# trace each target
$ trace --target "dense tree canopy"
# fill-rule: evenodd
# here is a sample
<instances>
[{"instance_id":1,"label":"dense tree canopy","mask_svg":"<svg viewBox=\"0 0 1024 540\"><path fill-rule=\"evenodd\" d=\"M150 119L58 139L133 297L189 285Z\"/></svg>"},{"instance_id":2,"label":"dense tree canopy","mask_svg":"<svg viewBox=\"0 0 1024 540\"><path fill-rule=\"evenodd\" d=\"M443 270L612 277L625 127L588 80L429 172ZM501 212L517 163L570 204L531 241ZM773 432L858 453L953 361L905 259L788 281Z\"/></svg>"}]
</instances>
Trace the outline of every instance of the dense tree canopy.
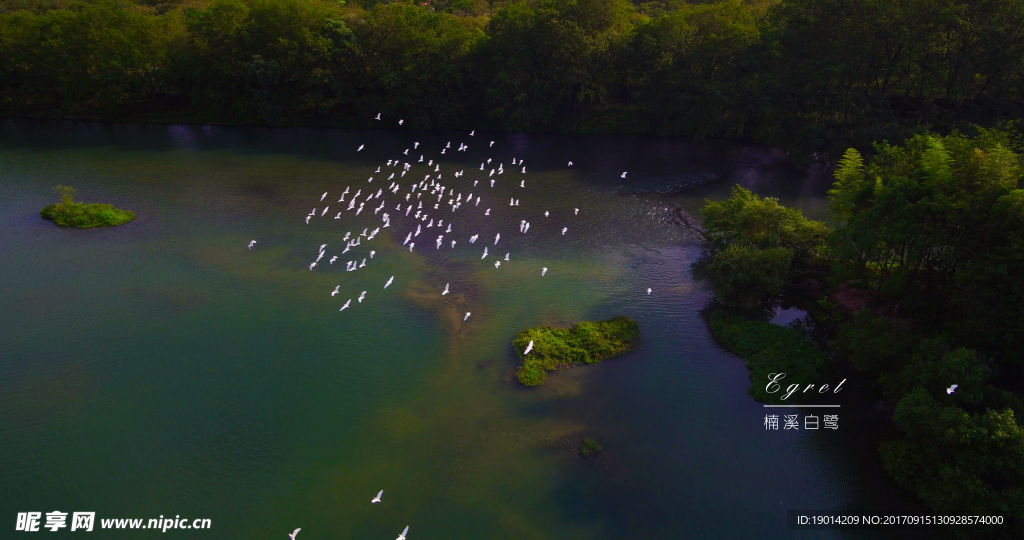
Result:
<instances>
[{"instance_id":1,"label":"dense tree canopy","mask_svg":"<svg viewBox=\"0 0 1024 540\"><path fill-rule=\"evenodd\" d=\"M1024 67L1024 0L931 2L783 0L520 0L458 0L383 2L376 0L0 0L0 114L364 126L378 111L422 128L457 127L655 133L693 138L734 137L836 152L851 145L863 148L876 140L898 140L927 126L946 130L971 122L987 125L1021 116Z\"/></svg>"},{"instance_id":2,"label":"dense tree canopy","mask_svg":"<svg viewBox=\"0 0 1024 540\"><path fill-rule=\"evenodd\" d=\"M712 288L723 305L743 308L754 298L776 302L794 277L827 261L832 291L818 301L827 305L842 290L858 289L865 300L859 312L847 314L832 331L831 351L877 385L894 410L893 422L903 436L882 446L883 465L898 483L915 493L939 514L997 513L1013 524L1024 521L1024 433L1019 420L1024 412L1024 362L1019 352L1024 342L1024 215L1024 166L1019 138L1011 132L976 129L973 136L921 134L908 139L902 145L878 144L867 164L856 149L848 149L839 160L830 197L835 228L826 232L771 199L761 199L738 187L729 200L706 204L704 228ZM805 252L817 255L769 264L769 254L803 245L819 247ZM801 239L827 238L827 243L807 243Z\"/></svg>"}]
</instances>

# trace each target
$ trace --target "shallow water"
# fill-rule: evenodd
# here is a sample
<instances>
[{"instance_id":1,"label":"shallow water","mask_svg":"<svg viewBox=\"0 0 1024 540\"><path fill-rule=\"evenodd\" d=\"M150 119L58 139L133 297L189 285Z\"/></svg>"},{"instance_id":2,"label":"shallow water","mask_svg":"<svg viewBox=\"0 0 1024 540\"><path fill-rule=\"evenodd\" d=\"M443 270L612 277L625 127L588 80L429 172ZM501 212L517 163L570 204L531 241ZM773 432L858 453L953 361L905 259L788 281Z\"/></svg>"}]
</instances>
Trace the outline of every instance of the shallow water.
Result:
<instances>
[{"instance_id":1,"label":"shallow water","mask_svg":"<svg viewBox=\"0 0 1024 540\"><path fill-rule=\"evenodd\" d=\"M777 152L729 146L694 146L651 138L311 130L14 122L0 123L0 438L3 521L25 511L95 511L98 518L180 516L212 518L213 531L168 531L176 538L245 539L282 536L300 526L303 538L393 538L408 524L411 538L785 538L787 509L887 513L910 507L881 474L869 436L877 419L867 396L848 390L838 432L765 432L763 408L746 394L750 379L743 363L714 344L700 315L711 296L689 271L700 247L680 221L737 182L823 218L827 179L785 166ZM342 233L376 227L371 205L357 218L303 220L325 191L336 198L346 185L363 189L377 164L400 155L413 139L440 157L446 181L485 197L479 207L454 214L457 248L436 250L428 232L412 254L399 244L411 227L403 217L354 252L378 251L365 269L345 273L343 262L307 269L323 242L329 256L340 252ZM636 353L596 365L549 374L543 387L527 390L514 383L513 335L525 326L607 318L621 313L639 320L644 346ZM137 212L136 221L116 229L66 230L40 219L37 211L54 199L52 184L72 184L84 202L106 202ZM486 155L507 165L496 188L470 187ZM802 538L876 538L878 531L799 532ZM581 439L594 436L606 450L595 460L577 457ZM498 269L478 258L483 244L511 258ZM436 154L448 140L470 144L467 153ZM96 537L146 538L156 532L103 532ZM364 290L368 298L339 314L340 304ZM525 176L509 163L512 157L527 159ZM516 232L523 217L532 223L528 235ZM383 488L383 504L368 503ZM448 281L454 294L439 296Z\"/></svg>"}]
</instances>

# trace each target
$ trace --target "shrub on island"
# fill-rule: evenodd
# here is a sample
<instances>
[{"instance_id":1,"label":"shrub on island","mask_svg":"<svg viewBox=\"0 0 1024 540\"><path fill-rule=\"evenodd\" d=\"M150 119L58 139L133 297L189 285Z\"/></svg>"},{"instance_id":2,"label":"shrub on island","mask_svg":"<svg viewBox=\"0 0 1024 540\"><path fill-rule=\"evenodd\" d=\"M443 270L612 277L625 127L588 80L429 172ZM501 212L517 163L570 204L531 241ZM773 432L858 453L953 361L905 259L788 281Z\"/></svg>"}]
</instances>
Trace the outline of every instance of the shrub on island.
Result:
<instances>
[{"instance_id":1,"label":"shrub on island","mask_svg":"<svg viewBox=\"0 0 1024 540\"><path fill-rule=\"evenodd\" d=\"M603 450L600 444L597 443L595 439L591 438L586 438L583 442L581 453L584 458L595 456Z\"/></svg>"},{"instance_id":2,"label":"shrub on island","mask_svg":"<svg viewBox=\"0 0 1024 540\"><path fill-rule=\"evenodd\" d=\"M524 363L517 369L517 378L524 386L537 386L544 382L546 371L560 369L573 364L593 364L605 359L623 355L636 349L639 344L639 329L637 321L621 316L605 321L581 322L570 328L540 327L531 327L520 332L512 342L517 354ZM533 341L533 348L527 356L523 354L530 342Z\"/></svg>"},{"instance_id":3,"label":"shrub on island","mask_svg":"<svg viewBox=\"0 0 1024 540\"><path fill-rule=\"evenodd\" d=\"M101 226L114 226L123 224L133 220L136 216L133 212L116 208L110 204L98 203L86 204L73 202L75 190L68 186L57 186L53 189L61 195L60 202L46 206L40 213L43 218L52 221L57 225L81 228L87 228Z\"/></svg>"}]
</instances>

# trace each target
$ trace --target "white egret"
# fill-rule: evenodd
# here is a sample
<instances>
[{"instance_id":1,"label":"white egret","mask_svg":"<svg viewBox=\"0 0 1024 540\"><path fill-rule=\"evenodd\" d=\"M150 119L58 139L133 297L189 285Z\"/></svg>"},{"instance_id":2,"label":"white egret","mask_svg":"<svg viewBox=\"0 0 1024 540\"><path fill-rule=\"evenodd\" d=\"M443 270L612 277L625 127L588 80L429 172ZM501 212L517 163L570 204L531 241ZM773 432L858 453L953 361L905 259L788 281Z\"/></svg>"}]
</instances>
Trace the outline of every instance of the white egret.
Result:
<instances>
[{"instance_id":1,"label":"white egret","mask_svg":"<svg viewBox=\"0 0 1024 540\"><path fill-rule=\"evenodd\" d=\"M381 113L378 113L374 119L378 121L381 120Z\"/></svg>"},{"instance_id":2,"label":"white egret","mask_svg":"<svg viewBox=\"0 0 1024 540\"><path fill-rule=\"evenodd\" d=\"M251 250L253 246L258 242L254 239L255 240L251 240L248 245L248 249Z\"/></svg>"},{"instance_id":3,"label":"white egret","mask_svg":"<svg viewBox=\"0 0 1024 540\"><path fill-rule=\"evenodd\" d=\"M651 295L652 291L652 288L648 287L650 288L647 288L647 294L650 295Z\"/></svg>"},{"instance_id":4,"label":"white egret","mask_svg":"<svg viewBox=\"0 0 1024 540\"><path fill-rule=\"evenodd\" d=\"M302 528L298 528L288 535L291 540L295 540L296 536L297 536L301 529Z\"/></svg>"},{"instance_id":5,"label":"white egret","mask_svg":"<svg viewBox=\"0 0 1024 540\"><path fill-rule=\"evenodd\" d=\"M578 215L579 211L579 209L578 208L574 208L574 215Z\"/></svg>"},{"instance_id":6,"label":"white egret","mask_svg":"<svg viewBox=\"0 0 1024 540\"><path fill-rule=\"evenodd\" d=\"M339 311L343 311L349 307L351 300L351 298L346 301L346 302L340 309Z\"/></svg>"},{"instance_id":7,"label":"white egret","mask_svg":"<svg viewBox=\"0 0 1024 540\"><path fill-rule=\"evenodd\" d=\"M488 248L485 246L481 259L486 258L486 257L488 254Z\"/></svg>"},{"instance_id":8,"label":"white egret","mask_svg":"<svg viewBox=\"0 0 1024 540\"><path fill-rule=\"evenodd\" d=\"M357 150L357 152L362 150L363 149L365 145L360 145Z\"/></svg>"},{"instance_id":9,"label":"white egret","mask_svg":"<svg viewBox=\"0 0 1024 540\"><path fill-rule=\"evenodd\" d=\"M400 536L395 539L398 540L406 540L406 536L409 530L409 526L406 526Z\"/></svg>"},{"instance_id":10,"label":"white egret","mask_svg":"<svg viewBox=\"0 0 1024 540\"><path fill-rule=\"evenodd\" d=\"M371 501L371 503L377 503L381 502L381 498L384 490L380 490L376 496Z\"/></svg>"},{"instance_id":11,"label":"white egret","mask_svg":"<svg viewBox=\"0 0 1024 540\"><path fill-rule=\"evenodd\" d=\"M531 340L526 348L523 353L524 356L530 353L532 349L534 344L534 340Z\"/></svg>"},{"instance_id":12,"label":"white egret","mask_svg":"<svg viewBox=\"0 0 1024 540\"><path fill-rule=\"evenodd\" d=\"M359 303L361 303L365 297L367 292L368 291L362 291L357 299Z\"/></svg>"},{"instance_id":13,"label":"white egret","mask_svg":"<svg viewBox=\"0 0 1024 540\"><path fill-rule=\"evenodd\" d=\"M447 295L449 292L449 287L450 283L446 283L445 287L442 293L442 296Z\"/></svg>"},{"instance_id":14,"label":"white egret","mask_svg":"<svg viewBox=\"0 0 1024 540\"><path fill-rule=\"evenodd\" d=\"M470 317L471 313L472 312L466 312L464 319L464 323Z\"/></svg>"},{"instance_id":15,"label":"white egret","mask_svg":"<svg viewBox=\"0 0 1024 540\"><path fill-rule=\"evenodd\" d=\"M569 161L568 164L569 167L573 166L573 162L571 161Z\"/></svg>"},{"instance_id":16,"label":"white egret","mask_svg":"<svg viewBox=\"0 0 1024 540\"><path fill-rule=\"evenodd\" d=\"M622 172L621 177L621 178L625 179L627 175L627 172Z\"/></svg>"},{"instance_id":17,"label":"white egret","mask_svg":"<svg viewBox=\"0 0 1024 540\"><path fill-rule=\"evenodd\" d=\"M320 201L323 201L325 198L328 192L324 192L324 193L321 198Z\"/></svg>"},{"instance_id":18,"label":"white egret","mask_svg":"<svg viewBox=\"0 0 1024 540\"><path fill-rule=\"evenodd\" d=\"M337 285L331 293L331 295L332 297L339 293L339 291L340 285Z\"/></svg>"},{"instance_id":19,"label":"white egret","mask_svg":"<svg viewBox=\"0 0 1024 540\"><path fill-rule=\"evenodd\" d=\"M501 261L495 261L495 268L499 268L501 263Z\"/></svg>"},{"instance_id":20,"label":"white egret","mask_svg":"<svg viewBox=\"0 0 1024 540\"><path fill-rule=\"evenodd\" d=\"M947 394L952 394L958 388L958 384L954 384L950 387L946 388Z\"/></svg>"},{"instance_id":21,"label":"white egret","mask_svg":"<svg viewBox=\"0 0 1024 540\"><path fill-rule=\"evenodd\" d=\"M391 276L391 277L386 283L384 287L385 290L393 281L394 279L394 276Z\"/></svg>"},{"instance_id":22,"label":"white egret","mask_svg":"<svg viewBox=\"0 0 1024 540\"><path fill-rule=\"evenodd\" d=\"M398 125L402 125L404 121L405 120L400 119L398 122Z\"/></svg>"},{"instance_id":23,"label":"white egret","mask_svg":"<svg viewBox=\"0 0 1024 540\"><path fill-rule=\"evenodd\" d=\"M545 275L548 270L548 268L544 267L542 269L542 278Z\"/></svg>"},{"instance_id":24,"label":"white egret","mask_svg":"<svg viewBox=\"0 0 1024 540\"><path fill-rule=\"evenodd\" d=\"M562 235L565 235L568 229L567 227L563 227L562 231Z\"/></svg>"}]
</instances>

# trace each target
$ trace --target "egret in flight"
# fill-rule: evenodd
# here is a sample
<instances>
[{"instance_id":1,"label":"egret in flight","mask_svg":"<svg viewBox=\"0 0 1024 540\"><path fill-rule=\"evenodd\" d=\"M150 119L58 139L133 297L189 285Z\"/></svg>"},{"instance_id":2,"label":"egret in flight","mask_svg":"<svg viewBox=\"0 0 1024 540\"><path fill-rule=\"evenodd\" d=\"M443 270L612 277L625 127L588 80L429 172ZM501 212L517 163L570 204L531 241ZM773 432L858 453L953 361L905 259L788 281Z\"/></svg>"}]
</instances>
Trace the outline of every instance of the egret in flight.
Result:
<instances>
[{"instance_id":1,"label":"egret in flight","mask_svg":"<svg viewBox=\"0 0 1024 540\"><path fill-rule=\"evenodd\" d=\"M328 192L324 192L324 193L321 198L320 200L323 201L325 198Z\"/></svg>"},{"instance_id":2,"label":"egret in flight","mask_svg":"<svg viewBox=\"0 0 1024 540\"><path fill-rule=\"evenodd\" d=\"M545 275L548 270L548 268L547 267L543 267L542 270L542 278Z\"/></svg>"},{"instance_id":3,"label":"egret in flight","mask_svg":"<svg viewBox=\"0 0 1024 540\"><path fill-rule=\"evenodd\" d=\"M248 245L248 249L251 250L253 246L258 242L254 239L253 241L252 239Z\"/></svg>"},{"instance_id":4,"label":"egret in flight","mask_svg":"<svg viewBox=\"0 0 1024 540\"><path fill-rule=\"evenodd\" d=\"M346 302L340 309L339 311L343 311L349 307L350 306L351 298L346 301Z\"/></svg>"},{"instance_id":5,"label":"egret in flight","mask_svg":"<svg viewBox=\"0 0 1024 540\"><path fill-rule=\"evenodd\" d=\"M409 526L406 526L401 534L395 539L398 540L406 540L406 536L409 530Z\"/></svg>"},{"instance_id":6,"label":"egret in flight","mask_svg":"<svg viewBox=\"0 0 1024 540\"><path fill-rule=\"evenodd\" d=\"M357 152L362 150L363 149L365 145L360 145L357 150Z\"/></svg>"},{"instance_id":7,"label":"egret in flight","mask_svg":"<svg viewBox=\"0 0 1024 540\"><path fill-rule=\"evenodd\" d=\"M651 288L647 288L647 294L651 296L652 290Z\"/></svg>"},{"instance_id":8,"label":"egret in flight","mask_svg":"<svg viewBox=\"0 0 1024 540\"><path fill-rule=\"evenodd\" d=\"M301 529L302 528L298 528L288 535L291 540L295 540L296 536L297 536Z\"/></svg>"},{"instance_id":9,"label":"egret in flight","mask_svg":"<svg viewBox=\"0 0 1024 540\"><path fill-rule=\"evenodd\" d=\"M625 179L627 175L627 172L622 172L621 177L621 178Z\"/></svg>"},{"instance_id":10,"label":"egret in flight","mask_svg":"<svg viewBox=\"0 0 1024 540\"><path fill-rule=\"evenodd\" d=\"M450 283L446 283L445 287L442 293L442 297L444 295L447 295L449 292L449 287Z\"/></svg>"},{"instance_id":11,"label":"egret in flight","mask_svg":"<svg viewBox=\"0 0 1024 540\"><path fill-rule=\"evenodd\" d=\"M464 321L468 320L471 314L471 312L466 312L464 319Z\"/></svg>"},{"instance_id":12,"label":"egret in flight","mask_svg":"<svg viewBox=\"0 0 1024 540\"><path fill-rule=\"evenodd\" d=\"M371 503L377 503L381 502L381 498L384 490L380 490L376 496L376 497L371 500Z\"/></svg>"},{"instance_id":13,"label":"egret in flight","mask_svg":"<svg viewBox=\"0 0 1024 540\"><path fill-rule=\"evenodd\" d=\"M340 285L337 285L331 293L331 295L332 297L339 293L339 291Z\"/></svg>"},{"instance_id":14,"label":"egret in flight","mask_svg":"<svg viewBox=\"0 0 1024 540\"><path fill-rule=\"evenodd\" d=\"M958 387L957 383L952 385L946 389L947 393L948 394L952 394Z\"/></svg>"},{"instance_id":15,"label":"egret in flight","mask_svg":"<svg viewBox=\"0 0 1024 540\"><path fill-rule=\"evenodd\" d=\"M386 283L384 287L385 290L393 281L394 279L394 276L391 276L391 277Z\"/></svg>"},{"instance_id":16,"label":"egret in flight","mask_svg":"<svg viewBox=\"0 0 1024 540\"><path fill-rule=\"evenodd\" d=\"M381 113L378 113L374 119L378 121L381 120Z\"/></svg>"},{"instance_id":17,"label":"egret in flight","mask_svg":"<svg viewBox=\"0 0 1024 540\"><path fill-rule=\"evenodd\" d=\"M533 348L534 342L532 339L524 351L523 355L529 354Z\"/></svg>"},{"instance_id":18,"label":"egret in flight","mask_svg":"<svg viewBox=\"0 0 1024 540\"><path fill-rule=\"evenodd\" d=\"M398 122L399 125L402 125L404 121L405 120L400 119Z\"/></svg>"}]
</instances>

